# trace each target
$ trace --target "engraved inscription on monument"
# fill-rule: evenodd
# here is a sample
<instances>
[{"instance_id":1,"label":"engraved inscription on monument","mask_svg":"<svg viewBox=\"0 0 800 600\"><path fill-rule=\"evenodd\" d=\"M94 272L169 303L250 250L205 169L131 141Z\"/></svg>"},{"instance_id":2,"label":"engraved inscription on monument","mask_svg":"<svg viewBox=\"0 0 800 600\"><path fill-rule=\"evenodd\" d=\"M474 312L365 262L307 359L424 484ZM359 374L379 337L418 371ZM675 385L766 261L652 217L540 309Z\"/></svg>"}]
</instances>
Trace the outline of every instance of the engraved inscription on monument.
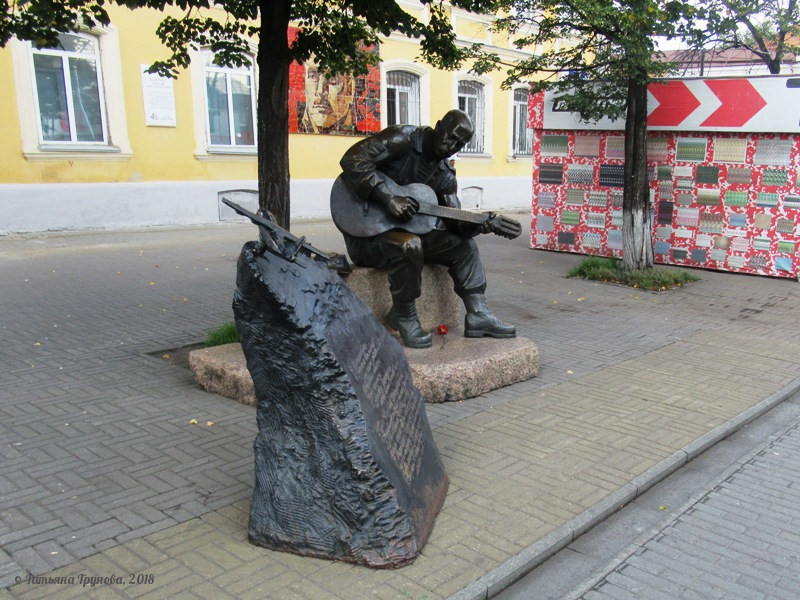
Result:
<instances>
[{"instance_id":1,"label":"engraved inscription on monument","mask_svg":"<svg viewBox=\"0 0 800 600\"><path fill-rule=\"evenodd\" d=\"M378 416L376 430L380 438L386 446L391 457L398 465L408 484L417 475L422 462L423 439L421 425L421 416L422 406L414 398L414 389L410 376L395 369L385 368L377 358L383 340L372 338L360 347L352 366L353 370L363 372L363 391L372 402ZM397 410L398 406L404 407L402 411Z\"/></svg>"}]
</instances>

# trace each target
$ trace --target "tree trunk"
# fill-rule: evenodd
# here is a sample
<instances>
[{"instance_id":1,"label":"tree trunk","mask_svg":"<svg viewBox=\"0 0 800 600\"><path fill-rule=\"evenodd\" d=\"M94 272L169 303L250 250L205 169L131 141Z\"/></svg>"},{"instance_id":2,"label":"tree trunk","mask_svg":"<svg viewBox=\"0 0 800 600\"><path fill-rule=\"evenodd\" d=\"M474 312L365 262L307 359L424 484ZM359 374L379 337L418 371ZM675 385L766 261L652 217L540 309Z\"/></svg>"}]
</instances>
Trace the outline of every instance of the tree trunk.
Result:
<instances>
[{"instance_id":1,"label":"tree trunk","mask_svg":"<svg viewBox=\"0 0 800 600\"><path fill-rule=\"evenodd\" d=\"M259 206L273 214L280 226L288 229L290 217L289 186L288 112L289 58L288 33L290 0L259 0L260 20L261 27L258 48L259 85L257 109Z\"/></svg>"},{"instance_id":2,"label":"tree trunk","mask_svg":"<svg viewBox=\"0 0 800 600\"><path fill-rule=\"evenodd\" d=\"M646 147L647 121L647 88L646 77L630 78L628 84L625 141L624 189L623 196L623 269L627 271L653 267L652 229Z\"/></svg>"}]
</instances>

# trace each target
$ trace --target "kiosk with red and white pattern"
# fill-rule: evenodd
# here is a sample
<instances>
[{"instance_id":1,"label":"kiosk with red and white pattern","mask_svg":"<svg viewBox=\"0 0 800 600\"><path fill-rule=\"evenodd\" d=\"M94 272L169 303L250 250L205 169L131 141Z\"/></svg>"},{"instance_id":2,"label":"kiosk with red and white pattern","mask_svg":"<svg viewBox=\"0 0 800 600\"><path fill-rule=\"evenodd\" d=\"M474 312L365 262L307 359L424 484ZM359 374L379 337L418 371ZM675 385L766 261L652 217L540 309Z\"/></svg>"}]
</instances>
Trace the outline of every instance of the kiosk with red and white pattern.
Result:
<instances>
[{"instance_id":1,"label":"kiosk with red and white pattern","mask_svg":"<svg viewBox=\"0 0 800 600\"><path fill-rule=\"evenodd\" d=\"M800 77L769 76L765 77L666 80L649 85L648 152L655 262L794 278L798 277L797 251L800 247ZM534 129L533 156L532 247L608 256L622 256L622 202L624 151L624 122L606 119L594 124L581 123L577 115L559 110L558 99L549 93L532 95L529 102L529 125Z\"/></svg>"}]
</instances>

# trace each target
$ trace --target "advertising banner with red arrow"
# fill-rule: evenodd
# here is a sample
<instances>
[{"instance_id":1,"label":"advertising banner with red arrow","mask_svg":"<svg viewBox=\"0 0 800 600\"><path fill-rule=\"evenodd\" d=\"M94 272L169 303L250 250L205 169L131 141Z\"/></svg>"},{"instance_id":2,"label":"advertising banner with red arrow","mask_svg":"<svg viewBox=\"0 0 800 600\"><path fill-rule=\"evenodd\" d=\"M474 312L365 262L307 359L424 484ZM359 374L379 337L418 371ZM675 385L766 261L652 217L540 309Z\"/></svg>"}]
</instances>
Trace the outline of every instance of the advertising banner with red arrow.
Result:
<instances>
[{"instance_id":1,"label":"advertising banner with red arrow","mask_svg":"<svg viewBox=\"0 0 800 600\"><path fill-rule=\"evenodd\" d=\"M652 83L648 89L648 128L652 130L685 131L718 131L788 133L800 132L800 76L765 76L760 77L668 79ZM624 120L604 119L596 123L581 122L578 114L559 110L558 98L548 92L544 97L543 127L547 129L592 130L624 130Z\"/></svg>"}]
</instances>

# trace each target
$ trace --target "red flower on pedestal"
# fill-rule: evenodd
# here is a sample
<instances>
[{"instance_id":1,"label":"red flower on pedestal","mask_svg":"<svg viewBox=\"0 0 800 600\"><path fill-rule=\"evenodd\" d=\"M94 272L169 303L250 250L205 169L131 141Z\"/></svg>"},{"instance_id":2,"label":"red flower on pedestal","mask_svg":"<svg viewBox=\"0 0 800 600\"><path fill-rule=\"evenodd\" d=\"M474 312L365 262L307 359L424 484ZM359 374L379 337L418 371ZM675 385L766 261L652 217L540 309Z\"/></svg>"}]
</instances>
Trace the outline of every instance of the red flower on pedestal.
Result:
<instances>
[{"instance_id":1,"label":"red flower on pedestal","mask_svg":"<svg viewBox=\"0 0 800 600\"><path fill-rule=\"evenodd\" d=\"M437 334L440 335L446 335L449 331L447 326L444 324L442 324L437 327Z\"/></svg>"}]
</instances>

